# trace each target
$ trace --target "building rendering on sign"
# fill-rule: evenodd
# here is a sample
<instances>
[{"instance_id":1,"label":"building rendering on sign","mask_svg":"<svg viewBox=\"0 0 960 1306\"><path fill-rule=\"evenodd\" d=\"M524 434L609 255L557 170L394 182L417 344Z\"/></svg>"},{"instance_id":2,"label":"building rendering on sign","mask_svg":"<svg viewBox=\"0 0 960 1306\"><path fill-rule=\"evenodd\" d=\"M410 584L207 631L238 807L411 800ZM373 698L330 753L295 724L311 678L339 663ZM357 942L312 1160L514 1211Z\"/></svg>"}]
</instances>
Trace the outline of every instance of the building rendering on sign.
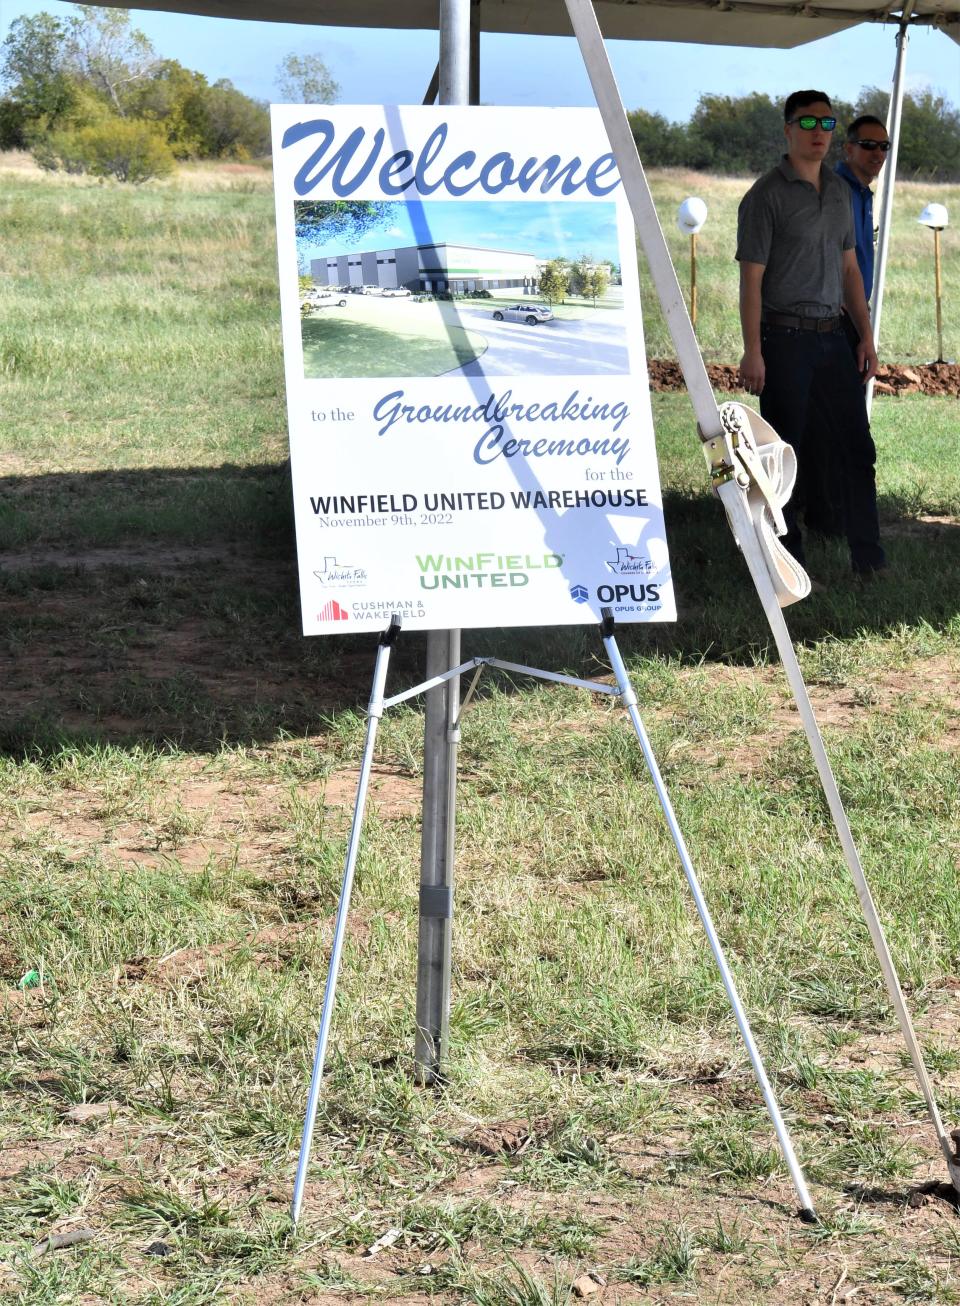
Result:
<instances>
[{"instance_id":1,"label":"building rendering on sign","mask_svg":"<svg viewBox=\"0 0 960 1306\"><path fill-rule=\"evenodd\" d=\"M537 291L540 265L533 255L516 252L441 243L382 250L355 252L311 260L311 273L315 285L346 287L374 286L383 289L407 288L412 294L467 293L476 291L509 289L519 294L533 294Z\"/></svg>"}]
</instances>

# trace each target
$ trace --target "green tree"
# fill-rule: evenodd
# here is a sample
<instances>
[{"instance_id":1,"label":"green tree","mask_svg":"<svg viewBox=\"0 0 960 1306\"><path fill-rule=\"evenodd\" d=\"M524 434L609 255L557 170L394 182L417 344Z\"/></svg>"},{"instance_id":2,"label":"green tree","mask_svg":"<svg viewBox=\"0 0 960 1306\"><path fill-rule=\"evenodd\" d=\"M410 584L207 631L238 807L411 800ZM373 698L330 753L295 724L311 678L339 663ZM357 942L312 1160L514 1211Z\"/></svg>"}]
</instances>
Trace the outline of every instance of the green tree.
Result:
<instances>
[{"instance_id":1,"label":"green tree","mask_svg":"<svg viewBox=\"0 0 960 1306\"><path fill-rule=\"evenodd\" d=\"M296 239L300 243L316 243L337 238L348 244L360 241L368 232L386 225L396 212L396 204L391 202L359 201L295 201L294 206Z\"/></svg>"},{"instance_id":2,"label":"green tree","mask_svg":"<svg viewBox=\"0 0 960 1306\"><path fill-rule=\"evenodd\" d=\"M719 172L757 174L773 166L785 149L782 106L773 102L767 94L754 93L741 97L702 94L691 118L688 131L689 156L687 161L691 167Z\"/></svg>"},{"instance_id":3,"label":"green tree","mask_svg":"<svg viewBox=\"0 0 960 1306\"><path fill-rule=\"evenodd\" d=\"M221 79L203 91L197 114L202 143L201 150L206 157L222 157L245 158L268 154L270 147L270 131L269 116L265 106L243 94L227 79Z\"/></svg>"},{"instance_id":4,"label":"green tree","mask_svg":"<svg viewBox=\"0 0 960 1306\"><path fill-rule=\"evenodd\" d=\"M591 298L595 308L597 299L605 295L610 283L610 268L605 262L593 266L585 277L583 292L584 296Z\"/></svg>"},{"instance_id":5,"label":"green tree","mask_svg":"<svg viewBox=\"0 0 960 1306\"><path fill-rule=\"evenodd\" d=\"M339 95L340 87L319 54L300 55L292 53L286 56L277 69L276 82L282 99L292 103L334 103Z\"/></svg>"},{"instance_id":6,"label":"green tree","mask_svg":"<svg viewBox=\"0 0 960 1306\"><path fill-rule=\"evenodd\" d=\"M29 127L28 121L22 107L10 97L0 98L0 150L18 150L27 148Z\"/></svg>"},{"instance_id":7,"label":"green tree","mask_svg":"<svg viewBox=\"0 0 960 1306\"><path fill-rule=\"evenodd\" d=\"M587 298L592 296L591 288L596 267L597 266L592 255L588 253L581 253L571 266L570 277L570 289L573 294Z\"/></svg>"},{"instance_id":8,"label":"green tree","mask_svg":"<svg viewBox=\"0 0 960 1306\"><path fill-rule=\"evenodd\" d=\"M565 298L570 282L570 268L565 259L553 259L547 263L539 279L539 294L551 305Z\"/></svg>"},{"instance_id":9,"label":"green tree","mask_svg":"<svg viewBox=\"0 0 960 1306\"><path fill-rule=\"evenodd\" d=\"M0 52L0 79L10 91L9 103L16 108L7 109L8 115L16 112L27 133L31 128L42 130L56 127L68 119L76 100L76 83L66 64L67 29L65 24L48 13L42 12L30 17L18 17L11 25Z\"/></svg>"},{"instance_id":10,"label":"green tree","mask_svg":"<svg viewBox=\"0 0 960 1306\"><path fill-rule=\"evenodd\" d=\"M161 62L145 34L131 25L130 14L126 9L78 5L79 13L67 20L63 57L66 68L78 80L86 83L103 95L120 117L125 115L124 98L132 86L152 75Z\"/></svg>"},{"instance_id":11,"label":"green tree","mask_svg":"<svg viewBox=\"0 0 960 1306\"><path fill-rule=\"evenodd\" d=\"M208 126L203 101L209 89L207 79L203 74L186 69L175 60L164 60L149 78L130 90L127 97L128 115L141 120L156 123L163 131L174 155L180 159L199 156L204 153Z\"/></svg>"},{"instance_id":12,"label":"green tree","mask_svg":"<svg viewBox=\"0 0 960 1306\"><path fill-rule=\"evenodd\" d=\"M897 177L945 181L960 179L960 114L944 96L928 89L917 93L908 93L904 96L897 170ZM878 88L864 88L857 102L854 117L867 112L886 121L890 94Z\"/></svg>"},{"instance_id":13,"label":"green tree","mask_svg":"<svg viewBox=\"0 0 960 1306\"><path fill-rule=\"evenodd\" d=\"M688 130L684 124L671 123L663 115L640 108L627 113L628 120L641 161L645 167L676 167L689 165L689 146L687 138Z\"/></svg>"}]
</instances>

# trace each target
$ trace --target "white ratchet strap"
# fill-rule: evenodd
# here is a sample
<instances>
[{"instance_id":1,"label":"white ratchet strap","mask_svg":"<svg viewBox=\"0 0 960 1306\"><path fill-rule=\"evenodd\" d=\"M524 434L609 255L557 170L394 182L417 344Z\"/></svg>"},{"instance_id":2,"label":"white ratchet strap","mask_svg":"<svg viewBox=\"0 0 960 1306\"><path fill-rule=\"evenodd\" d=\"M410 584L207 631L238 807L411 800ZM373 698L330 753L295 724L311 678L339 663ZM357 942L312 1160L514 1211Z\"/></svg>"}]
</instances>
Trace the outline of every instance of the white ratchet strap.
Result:
<instances>
[{"instance_id":1,"label":"white ratchet strap","mask_svg":"<svg viewBox=\"0 0 960 1306\"><path fill-rule=\"evenodd\" d=\"M790 498L796 479L797 463L794 451L759 414L740 403L728 402L718 408L723 434L705 440L703 448L715 487L733 479L745 495L766 566L774 586L779 606L783 608L806 597L811 591L809 576L777 538L787 532L782 509Z\"/></svg>"}]
</instances>

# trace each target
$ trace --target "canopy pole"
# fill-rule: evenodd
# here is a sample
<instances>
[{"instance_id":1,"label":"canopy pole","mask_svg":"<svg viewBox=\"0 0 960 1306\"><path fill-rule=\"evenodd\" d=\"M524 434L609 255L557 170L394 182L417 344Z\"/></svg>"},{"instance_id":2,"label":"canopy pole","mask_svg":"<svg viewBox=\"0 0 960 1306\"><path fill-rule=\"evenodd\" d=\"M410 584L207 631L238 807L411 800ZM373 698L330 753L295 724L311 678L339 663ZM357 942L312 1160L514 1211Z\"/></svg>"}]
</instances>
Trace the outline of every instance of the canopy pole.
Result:
<instances>
[{"instance_id":1,"label":"canopy pole","mask_svg":"<svg viewBox=\"0 0 960 1306\"><path fill-rule=\"evenodd\" d=\"M893 79L887 118L887 131L891 144L883 180L877 256L871 310L871 323L875 346L879 345L881 319L889 245L900 134L901 130L905 60L908 41L908 17L912 4L905 6L896 41L896 55ZM872 409L874 383L872 378L867 387L866 400L868 418Z\"/></svg>"},{"instance_id":2,"label":"canopy pole","mask_svg":"<svg viewBox=\"0 0 960 1306\"><path fill-rule=\"evenodd\" d=\"M686 300L660 227L659 219L615 80L593 5L589 0L565 0L567 9L626 193L660 304L676 353L703 441L723 434L720 415L710 380L686 306Z\"/></svg>"},{"instance_id":3,"label":"canopy pole","mask_svg":"<svg viewBox=\"0 0 960 1306\"><path fill-rule=\"evenodd\" d=\"M458 730L456 726L460 693L459 676L454 676L428 691L425 700L424 767L414 1067L416 1082L429 1085L437 1081L447 1052L451 990L451 964ZM472 0L439 0L439 104L465 105L471 102L471 49L479 44L477 24L472 22ZM440 676L460 663L460 630L430 630L427 641L427 678Z\"/></svg>"},{"instance_id":4,"label":"canopy pole","mask_svg":"<svg viewBox=\"0 0 960 1306\"><path fill-rule=\"evenodd\" d=\"M910 1058L954 1186L960 1193L960 1155L954 1156L935 1101L932 1088L891 955L863 871L792 642L742 489L735 476L726 476L716 488L762 604L805 730L821 783ZM565 0L597 101L662 308L671 332L703 439L710 440L722 422L684 302L618 90L591 0ZM960 1129L954 1140L960 1148Z\"/></svg>"}]
</instances>

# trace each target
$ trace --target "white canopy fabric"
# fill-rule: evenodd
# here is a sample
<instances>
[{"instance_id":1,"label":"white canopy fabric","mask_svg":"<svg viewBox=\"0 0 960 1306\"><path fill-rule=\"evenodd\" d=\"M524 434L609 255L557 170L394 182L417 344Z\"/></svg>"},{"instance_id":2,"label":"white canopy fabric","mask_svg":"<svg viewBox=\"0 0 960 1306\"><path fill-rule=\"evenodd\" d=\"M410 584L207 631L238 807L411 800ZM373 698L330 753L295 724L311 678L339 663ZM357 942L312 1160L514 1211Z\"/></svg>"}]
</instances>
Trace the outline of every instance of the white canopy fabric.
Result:
<instances>
[{"instance_id":1,"label":"white canopy fabric","mask_svg":"<svg viewBox=\"0 0 960 1306\"><path fill-rule=\"evenodd\" d=\"M913 4L879 4L874 0L817 0L816 4L793 0L595 0L594 9L606 39L633 39L782 48L791 48L863 23L901 23L907 13L909 24L935 26L960 43L960 0L918 0ZM225 18L350 27L436 29L438 0L279 0L138 0L137 8L189 13ZM475 0L476 18L482 32L572 35L564 0ZM118 0L106 0L119 8Z\"/></svg>"}]
</instances>

